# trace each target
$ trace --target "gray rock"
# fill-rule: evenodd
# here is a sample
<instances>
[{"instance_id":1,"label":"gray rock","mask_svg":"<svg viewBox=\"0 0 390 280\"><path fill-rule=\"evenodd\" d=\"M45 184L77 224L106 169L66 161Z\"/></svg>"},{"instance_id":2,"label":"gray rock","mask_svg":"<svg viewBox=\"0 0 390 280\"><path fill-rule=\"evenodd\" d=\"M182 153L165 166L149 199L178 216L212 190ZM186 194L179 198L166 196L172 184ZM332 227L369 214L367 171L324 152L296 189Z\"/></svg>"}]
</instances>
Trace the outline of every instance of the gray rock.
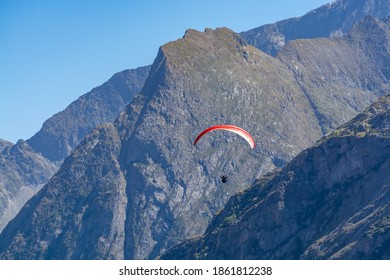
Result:
<instances>
[{"instance_id":1,"label":"gray rock","mask_svg":"<svg viewBox=\"0 0 390 280\"><path fill-rule=\"evenodd\" d=\"M5 148L13 145L14 144L10 142L2 139L0 139L0 152L4 150Z\"/></svg>"},{"instance_id":2,"label":"gray rock","mask_svg":"<svg viewBox=\"0 0 390 280\"><path fill-rule=\"evenodd\" d=\"M248 42L267 53L274 56L280 51L287 42L297 39L312 38L317 38L333 36L340 36L349 32L350 28L357 22L361 20L366 16L371 16L380 19L390 15L390 0L337 0L311 11L303 16L280 21L272 24L267 24L239 34Z\"/></svg>"},{"instance_id":3,"label":"gray rock","mask_svg":"<svg viewBox=\"0 0 390 280\"><path fill-rule=\"evenodd\" d=\"M44 122L42 128L32 137L27 142L36 152L40 153L51 161L62 161L72 151L85 135L92 131L95 127L101 124L114 121L125 107L141 89L145 81L150 70L150 66L146 66L130 70L126 70L115 74L115 75L102 85L83 95L73 102L64 110L56 114Z\"/></svg>"},{"instance_id":4,"label":"gray rock","mask_svg":"<svg viewBox=\"0 0 390 280\"><path fill-rule=\"evenodd\" d=\"M365 19L354 25L349 33L341 37L297 40L289 42L279 53L276 57L286 64L298 82L313 108L318 119L323 133L327 133L354 117L357 113L362 111L380 96L389 92L390 64L390 28L389 19L382 21L367 16Z\"/></svg>"},{"instance_id":5,"label":"gray rock","mask_svg":"<svg viewBox=\"0 0 390 280\"><path fill-rule=\"evenodd\" d=\"M200 32L189 29L183 38L162 46L142 90L113 124L107 124L95 130L76 148L53 178L21 211L0 236L0 257L6 259L133 259L154 258L173 245L189 237L202 234L215 213L224 206L231 195L250 186L253 179L277 167L282 167L302 150L312 145L322 136L324 129L317 113L320 104L317 100L336 99L341 95L330 95L323 99L319 96L314 103L305 89L305 79L299 80L287 61L272 57L247 44L236 34L225 28ZM223 132L207 135L194 148L193 141L198 133L208 126L221 123L235 124L249 131L256 138L257 148L253 150L238 136ZM314 89L313 94L323 94L335 84L333 78L320 83L312 82ZM344 110L338 112L323 110L321 114L335 122L343 119ZM351 48L359 49L360 45L369 44L368 38L351 42ZM363 56L370 64L378 61L377 52L373 51L371 56ZM349 77L345 78L337 82L346 88L354 76ZM363 88L369 99L376 93L377 87L371 89ZM341 69L348 69L349 59L339 59ZM347 104L352 107L356 95L346 95ZM218 177L223 174L228 176L228 183L223 185ZM342 48L346 40L329 41ZM328 56L345 52L334 47ZM373 72L366 75L380 80ZM370 48L374 50L377 46L374 42ZM310 65L304 63L306 70Z\"/></svg>"},{"instance_id":6,"label":"gray rock","mask_svg":"<svg viewBox=\"0 0 390 280\"><path fill-rule=\"evenodd\" d=\"M37 153L23 140L19 140L15 145L9 144L0 152L0 232L17 213L28 199L29 199L43 186L58 169L56 165Z\"/></svg>"},{"instance_id":7,"label":"gray rock","mask_svg":"<svg viewBox=\"0 0 390 280\"><path fill-rule=\"evenodd\" d=\"M93 130L97 125L114 120L128 103L132 100L135 94L139 93L150 70L150 65L132 70L125 70L114 75L110 80L77 99L64 110L46 121L40 131L26 142L20 141L13 148L10 142L0 140L0 151L4 150L0 155L0 232L5 226L16 214L24 204L30 198L45 184L58 169L63 160L85 135Z\"/></svg>"},{"instance_id":8,"label":"gray rock","mask_svg":"<svg viewBox=\"0 0 390 280\"><path fill-rule=\"evenodd\" d=\"M65 160L58 173L52 177L45 187L24 206L15 220L8 225L2 234L6 235L10 232L17 232L16 239L1 238L1 244L11 242L11 247L19 249L6 252L3 257L8 258L11 254L17 254L19 258L35 259L46 258L78 258L76 259L91 258L97 254L105 258L111 258L119 250L123 255L123 240L124 236L119 227L124 224L126 199L125 194L125 182L119 168L119 164L115 159L118 155L120 143L117 133L112 124L106 124L88 135L73 154ZM94 153L100 154L100 160L93 156L86 157L87 154L94 155ZM28 246L31 250L22 250ZM87 177L95 175L94 179ZM40 219L44 216L50 219ZM23 231L28 230L28 235ZM81 182L85 183L81 188Z\"/></svg>"},{"instance_id":9,"label":"gray rock","mask_svg":"<svg viewBox=\"0 0 390 280\"><path fill-rule=\"evenodd\" d=\"M313 147L302 152L283 169L269 174L259 180L249 189L232 197L222 211L215 217L203 236L188 240L174 247L160 258L165 259L352 259L390 259L390 253L390 175L388 171L390 166L390 94L372 105L360 115L331 134L323 138Z\"/></svg>"}]
</instances>

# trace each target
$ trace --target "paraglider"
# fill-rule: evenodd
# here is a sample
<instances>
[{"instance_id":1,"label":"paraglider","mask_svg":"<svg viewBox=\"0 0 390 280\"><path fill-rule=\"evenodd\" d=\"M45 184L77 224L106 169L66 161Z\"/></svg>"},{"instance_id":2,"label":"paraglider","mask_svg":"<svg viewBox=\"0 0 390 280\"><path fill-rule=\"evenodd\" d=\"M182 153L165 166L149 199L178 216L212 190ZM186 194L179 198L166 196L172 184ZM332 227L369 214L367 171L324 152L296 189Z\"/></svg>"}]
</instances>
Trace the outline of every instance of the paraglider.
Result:
<instances>
[{"instance_id":1,"label":"paraglider","mask_svg":"<svg viewBox=\"0 0 390 280\"><path fill-rule=\"evenodd\" d=\"M237 134L244 138L249 144L252 149L254 149L256 145L254 139L248 132L241 128L233 125L216 125L208 128L201 132L197 137L194 142L194 146L198 142L200 138L201 138L206 134L212 131L217 130L224 130L236 133Z\"/></svg>"},{"instance_id":2,"label":"paraglider","mask_svg":"<svg viewBox=\"0 0 390 280\"><path fill-rule=\"evenodd\" d=\"M254 149L256 145L254 139L248 132L241 128L233 125L216 125L208 128L201 132L196 138L193 144L194 144L194 147L198 141L205 135L210 132L216 130L224 130L228 131L233 132L244 138L248 143L252 149ZM222 183L227 183L227 176L223 175L220 178Z\"/></svg>"}]
</instances>

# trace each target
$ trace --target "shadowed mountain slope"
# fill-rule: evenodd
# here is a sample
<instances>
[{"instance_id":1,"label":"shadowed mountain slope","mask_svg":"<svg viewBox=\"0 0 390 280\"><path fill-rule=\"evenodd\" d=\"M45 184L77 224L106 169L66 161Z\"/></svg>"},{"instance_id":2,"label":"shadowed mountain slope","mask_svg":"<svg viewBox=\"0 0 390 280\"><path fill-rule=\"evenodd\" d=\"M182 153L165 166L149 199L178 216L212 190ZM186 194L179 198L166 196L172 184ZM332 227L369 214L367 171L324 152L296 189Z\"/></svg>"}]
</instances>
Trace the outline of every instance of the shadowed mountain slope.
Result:
<instances>
[{"instance_id":1,"label":"shadowed mountain slope","mask_svg":"<svg viewBox=\"0 0 390 280\"><path fill-rule=\"evenodd\" d=\"M313 147L302 152L284 168L261 178L250 188L232 197L224 209L213 220L203 236L188 240L174 247L161 257L165 259L352 259L390 259L390 95L375 103L354 119L322 139Z\"/></svg>"}]
</instances>

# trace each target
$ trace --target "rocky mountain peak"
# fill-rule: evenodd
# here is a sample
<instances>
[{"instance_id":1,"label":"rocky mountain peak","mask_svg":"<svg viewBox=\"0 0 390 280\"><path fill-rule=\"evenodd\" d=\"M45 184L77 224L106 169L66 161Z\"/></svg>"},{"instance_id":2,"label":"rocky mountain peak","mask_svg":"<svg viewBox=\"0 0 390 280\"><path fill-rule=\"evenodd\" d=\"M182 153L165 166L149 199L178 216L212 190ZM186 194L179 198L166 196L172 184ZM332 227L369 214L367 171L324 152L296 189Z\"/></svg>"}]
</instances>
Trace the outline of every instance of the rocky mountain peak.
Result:
<instances>
[{"instance_id":1,"label":"rocky mountain peak","mask_svg":"<svg viewBox=\"0 0 390 280\"><path fill-rule=\"evenodd\" d=\"M255 177L289 160L303 148L314 142L322 134L309 104L288 69L278 60L250 46L246 45L228 28L205 32L189 31L186 37L162 46L142 90L110 128L100 128L91 133L65 161L60 170L38 195L4 231L0 246L2 258L126 258L131 259L154 258L162 251L186 237L202 233L215 212L222 207L231 194L250 185ZM251 132L260 144L252 151L239 136L221 132L211 135L194 147L193 142L199 132L211 125L220 123L236 124ZM106 208L107 216L93 218L99 211L92 212L82 209L94 209L95 201L101 201ZM100 251L88 247L97 240L111 242L112 246ZM37 214L28 217L28 227L21 224L30 210ZM22 248L32 247L28 255L18 254ZM229 182L224 184L219 181L222 174L228 175ZM87 237L85 227L94 242L83 243ZM42 232L41 225L46 225L51 230ZM113 228L111 236L104 228ZM102 226L86 226L94 222ZM46 219L53 221L49 225ZM199 45L199 40L206 41Z\"/></svg>"},{"instance_id":2,"label":"rocky mountain peak","mask_svg":"<svg viewBox=\"0 0 390 280\"><path fill-rule=\"evenodd\" d=\"M388 84L376 62L387 57L385 53L366 53L360 41L348 41L344 38L306 40L291 44L288 50L276 58L242 42L239 37L226 28L203 32L188 31L185 37L162 46L141 91L114 122L99 127L89 134L64 162L60 170L5 229L0 236L0 258L71 258L84 259L115 258L135 259L154 258L173 245L189 237L202 234L216 212L223 207L231 195L248 188L254 179L278 167L282 167L301 151L312 145L322 136L327 124L332 125L352 116L372 99L380 95L379 89ZM232 124L243 128L251 133L258 145L252 150L238 135L221 131L208 135L194 147L193 142L200 131L215 124ZM264 212L277 216L276 221L283 221L277 207L266 208L281 196L291 180L298 177L300 170L295 170L295 174L283 172L283 179L264 207ZM299 209L305 209L305 193L301 191L302 196L292 201L302 218L291 228L296 229L310 221ZM254 192L261 192L261 199L268 197L268 190L274 190L275 186L264 179L259 181ZM318 207L315 193L319 189L306 184L304 190L311 190L309 204ZM370 89L359 79L361 75L367 80L375 80L377 84ZM322 150L316 149L315 160L319 165L326 162L321 157ZM226 220L227 225L236 224L234 215ZM308 164L307 169L310 177L316 167ZM282 238L284 232L266 233ZM268 176L276 184L277 172ZM329 167L337 155L330 153L332 160L327 163ZM229 177L226 183L220 181L222 175ZM302 240L297 239L291 246L298 246ZM254 209L259 206L258 201L254 200ZM288 195L294 196L295 186ZM302 251L293 249L294 256ZM277 229L279 224L269 223ZM362 69L358 74L352 69ZM326 174L322 173L317 184Z\"/></svg>"},{"instance_id":3,"label":"rocky mountain peak","mask_svg":"<svg viewBox=\"0 0 390 280\"><path fill-rule=\"evenodd\" d=\"M206 57L207 52L215 56L210 62L216 63L218 58L226 57L227 54L234 53L239 57L249 59L250 54L248 52L247 45L238 34L227 28L216 28L215 30L207 29L203 32L198 31L191 29L187 30L183 38L166 44L161 47L162 53L169 63L172 64L172 71L178 70L180 71L184 70L183 67L187 67L187 71L193 67L206 67L207 61L198 59L202 56ZM239 64L241 61L237 61Z\"/></svg>"},{"instance_id":4,"label":"rocky mountain peak","mask_svg":"<svg viewBox=\"0 0 390 280\"><path fill-rule=\"evenodd\" d=\"M202 46L202 41L203 39L203 42L207 42L209 45L211 42L213 37L218 40L224 41L231 43L235 41L239 43L239 45L246 45L246 44L238 34L228 28L224 27L220 28L213 29L207 28L202 32L192 29L188 29L183 37L185 39L196 41L200 40L201 42L199 42L199 46Z\"/></svg>"}]
</instances>

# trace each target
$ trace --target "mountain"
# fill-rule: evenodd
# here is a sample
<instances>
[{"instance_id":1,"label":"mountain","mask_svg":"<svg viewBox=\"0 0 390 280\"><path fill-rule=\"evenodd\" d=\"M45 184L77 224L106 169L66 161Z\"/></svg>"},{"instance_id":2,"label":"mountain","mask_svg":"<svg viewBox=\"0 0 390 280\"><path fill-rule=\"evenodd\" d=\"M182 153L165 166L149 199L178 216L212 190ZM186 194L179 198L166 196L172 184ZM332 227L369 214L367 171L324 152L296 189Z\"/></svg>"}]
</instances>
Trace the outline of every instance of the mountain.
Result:
<instances>
[{"instance_id":1,"label":"mountain","mask_svg":"<svg viewBox=\"0 0 390 280\"><path fill-rule=\"evenodd\" d=\"M204 235L186 241L174 247L165 254L161 259L390 259L390 94L375 103L354 119L322 139L314 146L302 152L283 169L269 174L261 178L248 189L233 196L222 211L214 218Z\"/></svg>"},{"instance_id":2,"label":"mountain","mask_svg":"<svg viewBox=\"0 0 390 280\"><path fill-rule=\"evenodd\" d=\"M62 161L87 133L91 132L97 125L115 120L123 109L141 89L144 82L150 70L150 65L132 70L126 70L116 74L104 84L83 95L71 104L63 111L55 115L46 121L40 131L26 142L22 140L13 146L8 141L0 140L0 160L0 232L5 226L16 214L28 199L32 197L51 177L58 169Z\"/></svg>"},{"instance_id":3,"label":"mountain","mask_svg":"<svg viewBox=\"0 0 390 280\"><path fill-rule=\"evenodd\" d=\"M314 109L324 133L336 128L349 120L368 106L381 95L389 92L390 66L390 17L380 20L370 17L366 17L352 27L349 33L341 37L310 39L302 39L289 42L276 56L285 63L296 79Z\"/></svg>"},{"instance_id":4,"label":"mountain","mask_svg":"<svg viewBox=\"0 0 390 280\"><path fill-rule=\"evenodd\" d=\"M61 161L72 151L85 135L92 131L98 125L108 122L114 121L125 107L133 98L135 94L139 93L145 81L150 70L150 66L146 66L135 69L127 70L117 73L110 79L102 85L83 95L73 102L64 110L56 114L44 122L42 128L32 137L27 142L33 149L47 158L52 161Z\"/></svg>"},{"instance_id":5,"label":"mountain","mask_svg":"<svg viewBox=\"0 0 390 280\"><path fill-rule=\"evenodd\" d=\"M239 34L248 42L267 53L274 56L279 52L288 41L307 38L316 38L334 36L339 36L348 33L351 27L357 22L361 20L366 16L371 16L380 19L390 15L390 0L338 0L322 6L320 8L313 10L301 17L292 18L271 24L267 24Z\"/></svg>"},{"instance_id":6,"label":"mountain","mask_svg":"<svg viewBox=\"0 0 390 280\"><path fill-rule=\"evenodd\" d=\"M31 198L50 178L57 170L58 166L48 160L41 155L36 153L25 141L20 140L14 145L8 142L3 148L0 154L0 231L5 227L8 222L12 219L21 208L27 200Z\"/></svg>"},{"instance_id":7,"label":"mountain","mask_svg":"<svg viewBox=\"0 0 390 280\"><path fill-rule=\"evenodd\" d=\"M213 31L208 29L204 32L188 30L183 39L162 46L142 91L135 98L114 124L108 124L96 130L85 139L65 161L58 173L48 183L21 211L2 233L0 247L4 258L143 258L152 258L158 255L162 249L169 247L188 236L202 233L213 215L237 189L249 185L254 177L286 161L320 136L321 132L310 106L291 75L281 62L244 43L236 34L226 28ZM250 131L263 144L254 152L237 137L222 133L211 135L194 147L193 140L198 132L213 123L234 123ZM219 177L223 172L229 176L230 184L220 184ZM261 120L265 124L259 127L251 120ZM306 126L311 126L311 131L305 134ZM289 100L294 97L295 103Z\"/></svg>"},{"instance_id":8,"label":"mountain","mask_svg":"<svg viewBox=\"0 0 390 280\"><path fill-rule=\"evenodd\" d=\"M319 105L308 96L317 93L336 100L340 95L327 95L326 89L333 87L334 79L312 84L324 90L305 91L304 80L299 80L287 60L272 57L247 44L235 33L225 28L215 30L207 29L203 32L188 30L183 38L161 47L143 88L114 123L102 125L89 134L66 159L58 172L21 210L0 235L0 258L7 259L130 259L155 258L166 249L188 237L203 233L215 213L224 206L231 195L250 186L255 178L277 167L282 167L302 150L312 145L322 136L325 129L318 114ZM238 136L223 132L205 136L194 148L193 141L198 133L208 126L222 123L235 124L251 132L259 145L253 150ZM352 104L362 89L352 85L344 98ZM323 114L325 118L341 121L345 112L341 111L336 115L325 110ZM379 93L376 88L364 88L368 100ZM341 69L348 69L349 59L332 59L338 62ZM357 51L370 45L356 39L353 46ZM349 85L352 77L338 81L338 85ZM379 57L364 56L368 63L375 63ZM223 174L228 177L228 184L221 183L219 177ZM333 44L346 44L343 40L333 40ZM378 79L370 72L368 77ZM372 51L377 46L373 40ZM335 47L333 54L340 54Z\"/></svg>"},{"instance_id":9,"label":"mountain","mask_svg":"<svg viewBox=\"0 0 390 280\"><path fill-rule=\"evenodd\" d=\"M13 145L14 144L6 140L4 140L0 138L0 152L3 151L4 148L8 147Z\"/></svg>"}]
</instances>

